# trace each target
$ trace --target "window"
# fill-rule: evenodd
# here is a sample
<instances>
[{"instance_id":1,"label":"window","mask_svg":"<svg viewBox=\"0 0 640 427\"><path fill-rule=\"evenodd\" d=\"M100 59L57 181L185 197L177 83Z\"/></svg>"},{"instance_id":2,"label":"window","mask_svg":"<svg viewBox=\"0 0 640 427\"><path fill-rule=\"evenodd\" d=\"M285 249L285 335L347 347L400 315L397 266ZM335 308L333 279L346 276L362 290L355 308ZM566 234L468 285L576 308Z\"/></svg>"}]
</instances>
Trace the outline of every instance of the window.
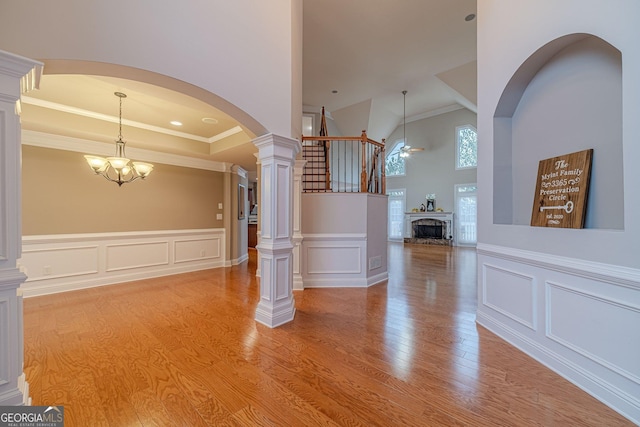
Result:
<instances>
[{"instance_id":1,"label":"window","mask_svg":"<svg viewBox=\"0 0 640 427\"><path fill-rule=\"evenodd\" d=\"M312 115L307 114L303 114L302 119L302 130L303 136L315 136L314 116Z\"/></svg>"},{"instance_id":2,"label":"window","mask_svg":"<svg viewBox=\"0 0 640 427\"><path fill-rule=\"evenodd\" d=\"M477 133L475 128L470 125L456 127L456 138L457 142L456 149L456 169L460 169L473 168L477 167Z\"/></svg>"},{"instance_id":3,"label":"window","mask_svg":"<svg viewBox=\"0 0 640 427\"><path fill-rule=\"evenodd\" d=\"M456 216L455 221L456 235L456 244L461 245L475 245L477 242L477 188L476 184L461 184L455 186L455 210Z\"/></svg>"},{"instance_id":4,"label":"window","mask_svg":"<svg viewBox=\"0 0 640 427\"><path fill-rule=\"evenodd\" d=\"M385 164L385 172L386 176L405 176L405 159L401 155L401 149L404 145L404 140L398 140L390 152L386 155Z\"/></svg>"},{"instance_id":5,"label":"window","mask_svg":"<svg viewBox=\"0 0 640 427\"><path fill-rule=\"evenodd\" d=\"M403 235L404 216L406 200L405 199L405 189L395 189L391 190L387 190L388 200L388 240L403 240Z\"/></svg>"}]
</instances>

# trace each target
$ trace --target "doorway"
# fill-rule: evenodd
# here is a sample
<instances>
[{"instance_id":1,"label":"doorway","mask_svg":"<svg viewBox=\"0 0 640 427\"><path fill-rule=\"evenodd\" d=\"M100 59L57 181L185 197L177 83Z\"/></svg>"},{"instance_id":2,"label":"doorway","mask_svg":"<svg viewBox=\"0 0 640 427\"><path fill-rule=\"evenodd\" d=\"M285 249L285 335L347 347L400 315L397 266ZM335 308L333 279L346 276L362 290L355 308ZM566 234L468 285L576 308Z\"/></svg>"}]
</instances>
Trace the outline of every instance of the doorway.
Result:
<instances>
[{"instance_id":1,"label":"doorway","mask_svg":"<svg viewBox=\"0 0 640 427\"><path fill-rule=\"evenodd\" d=\"M456 215L455 226L455 235L456 245L467 246L475 246L477 242L477 183L470 184L461 184L455 185L455 211Z\"/></svg>"}]
</instances>

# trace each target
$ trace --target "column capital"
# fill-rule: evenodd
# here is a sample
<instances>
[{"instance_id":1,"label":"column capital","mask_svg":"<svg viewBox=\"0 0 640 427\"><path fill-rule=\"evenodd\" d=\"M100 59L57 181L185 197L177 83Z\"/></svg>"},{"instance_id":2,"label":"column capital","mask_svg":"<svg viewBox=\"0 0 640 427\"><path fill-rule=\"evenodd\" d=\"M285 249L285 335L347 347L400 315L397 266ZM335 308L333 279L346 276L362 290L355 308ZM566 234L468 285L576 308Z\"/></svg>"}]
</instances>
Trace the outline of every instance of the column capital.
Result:
<instances>
[{"instance_id":1,"label":"column capital","mask_svg":"<svg viewBox=\"0 0 640 427\"><path fill-rule=\"evenodd\" d=\"M258 148L258 159L261 160L272 158L280 158L289 160L293 160L297 153L301 151L301 143L296 139L281 136L270 133L260 136L252 141L254 145Z\"/></svg>"},{"instance_id":2,"label":"column capital","mask_svg":"<svg viewBox=\"0 0 640 427\"><path fill-rule=\"evenodd\" d=\"M235 164L230 167L231 172L243 178L247 178L247 171L239 165L235 165Z\"/></svg>"},{"instance_id":3,"label":"column capital","mask_svg":"<svg viewBox=\"0 0 640 427\"><path fill-rule=\"evenodd\" d=\"M16 102L19 98L21 93L25 93L33 89L38 89L42 74L44 63L30 59L4 51L0 50L0 77L9 77L9 84L2 84L4 79L0 79L0 92L6 95L12 95ZM20 80L20 85L14 85L15 78Z\"/></svg>"}]
</instances>

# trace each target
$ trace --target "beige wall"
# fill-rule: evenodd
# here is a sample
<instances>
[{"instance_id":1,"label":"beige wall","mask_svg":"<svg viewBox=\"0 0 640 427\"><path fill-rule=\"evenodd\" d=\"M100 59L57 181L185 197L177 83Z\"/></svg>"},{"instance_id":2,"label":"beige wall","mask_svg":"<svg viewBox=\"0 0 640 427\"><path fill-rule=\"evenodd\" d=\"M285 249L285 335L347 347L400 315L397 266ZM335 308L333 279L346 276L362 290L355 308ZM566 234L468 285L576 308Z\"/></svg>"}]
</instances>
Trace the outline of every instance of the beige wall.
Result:
<instances>
[{"instance_id":1,"label":"beige wall","mask_svg":"<svg viewBox=\"0 0 640 427\"><path fill-rule=\"evenodd\" d=\"M218 202L223 202L223 173L161 164L156 164L153 173L144 181L140 180L119 187L92 173L81 153L28 146L22 146L22 162L23 192L22 231L24 235L62 234L187 229L220 228L224 227L223 220L215 220Z\"/></svg>"}]
</instances>

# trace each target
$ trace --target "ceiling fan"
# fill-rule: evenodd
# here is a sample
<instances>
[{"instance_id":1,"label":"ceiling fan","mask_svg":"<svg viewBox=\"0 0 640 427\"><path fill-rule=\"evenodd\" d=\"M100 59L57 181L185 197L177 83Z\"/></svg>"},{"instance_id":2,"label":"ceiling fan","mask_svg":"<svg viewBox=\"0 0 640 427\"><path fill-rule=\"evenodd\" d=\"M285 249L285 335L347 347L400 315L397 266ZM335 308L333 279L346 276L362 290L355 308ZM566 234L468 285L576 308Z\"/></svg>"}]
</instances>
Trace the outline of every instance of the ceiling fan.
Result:
<instances>
[{"instance_id":1,"label":"ceiling fan","mask_svg":"<svg viewBox=\"0 0 640 427\"><path fill-rule=\"evenodd\" d=\"M416 152L424 151L424 147L413 148L409 145L407 145L406 132L406 97L407 91L403 89L402 93L404 97L403 100L403 137L404 145L400 149L400 157L405 158L409 157L411 153Z\"/></svg>"},{"instance_id":2,"label":"ceiling fan","mask_svg":"<svg viewBox=\"0 0 640 427\"><path fill-rule=\"evenodd\" d=\"M411 153L416 152L424 151L423 147L412 148L412 147L408 145L404 145L404 146L400 148L400 156L403 157L409 157Z\"/></svg>"}]
</instances>

